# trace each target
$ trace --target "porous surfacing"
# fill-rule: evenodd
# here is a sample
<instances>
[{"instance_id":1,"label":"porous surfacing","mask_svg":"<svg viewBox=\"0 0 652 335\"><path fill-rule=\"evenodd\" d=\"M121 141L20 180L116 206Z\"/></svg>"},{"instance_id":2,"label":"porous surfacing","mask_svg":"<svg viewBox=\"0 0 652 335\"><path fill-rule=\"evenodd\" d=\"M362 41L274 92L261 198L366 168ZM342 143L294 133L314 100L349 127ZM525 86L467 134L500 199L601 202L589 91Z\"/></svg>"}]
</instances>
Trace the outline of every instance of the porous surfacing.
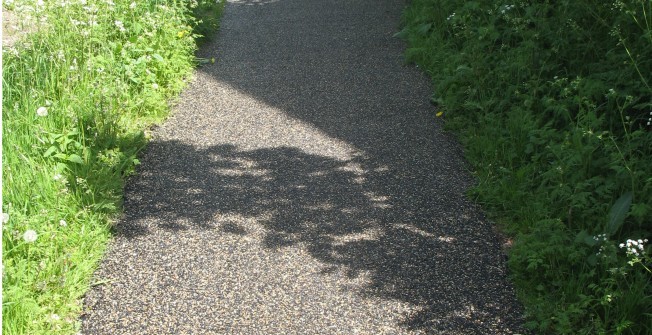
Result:
<instances>
[{"instance_id":1,"label":"porous surfacing","mask_svg":"<svg viewBox=\"0 0 652 335\"><path fill-rule=\"evenodd\" d=\"M82 334L515 334L521 331L521 312L508 279L499 241L490 224L464 195L471 182L458 146L442 132L429 101L429 80L416 69L402 64L403 43L395 37L404 0L233 0L227 4L218 38L201 51L201 57L218 59L216 63L203 66L181 98L173 117L155 132L155 138L144 153L138 175L129 180L126 190L125 215L94 280L102 283L86 294Z\"/></svg>"}]
</instances>

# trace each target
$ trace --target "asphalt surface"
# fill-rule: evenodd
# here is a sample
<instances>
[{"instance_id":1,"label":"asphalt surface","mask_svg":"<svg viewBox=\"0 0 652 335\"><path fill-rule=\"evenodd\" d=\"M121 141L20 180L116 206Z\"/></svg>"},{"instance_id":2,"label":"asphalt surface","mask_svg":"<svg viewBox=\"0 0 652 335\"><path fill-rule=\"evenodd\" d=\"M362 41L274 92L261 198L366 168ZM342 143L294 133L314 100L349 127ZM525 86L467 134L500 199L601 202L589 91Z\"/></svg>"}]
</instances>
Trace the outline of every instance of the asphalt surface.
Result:
<instances>
[{"instance_id":1,"label":"asphalt surface","mask_svg":"<svg viewBox=\"0 0 652 335\"><path fill-rule=\"evenodd\" d=\"M105 284L94 286L85 298L82 334L521 334L522 312L509 282L500 239L479 209L463 195L472 182L456 141L443 132L431 104L429 80L416 68L403 64L404 43L395 37L404 0L232 0L227 4L221 30L214 42L201 50L201 56L218 60L199 69L190 87L182 94L173 116L155 132L154 139L143 154L138 174L127 182L124 218L116 225L116 235L94 279Z\"/></svg>"}]
</instances>

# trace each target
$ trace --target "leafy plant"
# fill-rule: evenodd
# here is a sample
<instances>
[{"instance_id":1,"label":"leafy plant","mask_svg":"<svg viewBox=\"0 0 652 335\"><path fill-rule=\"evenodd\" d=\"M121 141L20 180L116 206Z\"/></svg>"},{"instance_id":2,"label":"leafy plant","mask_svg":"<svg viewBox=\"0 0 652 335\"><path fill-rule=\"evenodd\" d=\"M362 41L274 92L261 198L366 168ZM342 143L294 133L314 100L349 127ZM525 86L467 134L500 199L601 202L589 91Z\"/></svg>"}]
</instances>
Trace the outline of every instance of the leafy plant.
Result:
<instances>
[{"instance_id":1,"label":"leafy plant","mask_svg":"<svg viewBox=\"0 0 652 335\"><path fill-rule=\"evenodd\" d=\"M575 1L556 2L527 0L507 2L413 0L404 12L404 29L398 35L408 41L407 60L418 64L433 78L434 100L444 112L446 127L457 132L479 181L471 193L515 240L510 256L510 268L529 317L528 325L542 333L581 334L646 334L652 330L652 290L645 256L631 264L632 254L623 253L616 241L643 241L652 234L652 166L648 163L652 154L651 102L652 62L647 55L652 54L652 2L648 0L625 0L613 2Z\"/></svg>"}]
</instances>

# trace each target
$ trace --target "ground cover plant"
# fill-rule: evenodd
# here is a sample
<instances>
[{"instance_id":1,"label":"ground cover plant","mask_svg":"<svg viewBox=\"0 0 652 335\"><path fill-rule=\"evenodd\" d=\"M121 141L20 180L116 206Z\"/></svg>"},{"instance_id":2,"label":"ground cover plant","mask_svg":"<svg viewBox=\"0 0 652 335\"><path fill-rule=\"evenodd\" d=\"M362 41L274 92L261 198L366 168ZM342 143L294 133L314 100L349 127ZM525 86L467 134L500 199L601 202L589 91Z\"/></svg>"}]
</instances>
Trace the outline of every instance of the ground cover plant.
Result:
<instances>
[{"instance_id":1,"label":"ground cover plant","mask_svg":"<svg viewBox=\"0 0 652 335\"><path fill-rule=\"evenodd\" d=\"M169 111L168 103L182 88L197 61L193 56L199 31L206 34L217 28L216 19L223 5L215 1L157 0L140 1L122 0L15 0L3 2L3 9L12 11L19 19L16 29L29 31L16 45L3 48L2 97L3 138L2 145L2 232L3 334L70 334L77 331L82 296L91 284L90 279L110 235L110 225L120 210L124 178L131 173L138 162L136 154L147 143L144 129L155 122L160 122ZM203 15L203 20L195 18L193 14Z\"/></svg>"},{"instance_id":2,"label":"ground cover plant","mask_svg":"<svg viewBox=\"0 0 652 335\"><path fill-rule=\"evenodd\" d=\"M576 1L523 0L513 1L412 0L404 14L405 28L398 34L408 41L407 59L418 64L432 77L434 86L433 101L437 103L448 127L458 134L478 180L472 194L514 239L509 258L511 273L527 312L529 328L540 334L652 334L652 266L648 241L652 235L652 0Z\"/></svg>"}]
</instances>

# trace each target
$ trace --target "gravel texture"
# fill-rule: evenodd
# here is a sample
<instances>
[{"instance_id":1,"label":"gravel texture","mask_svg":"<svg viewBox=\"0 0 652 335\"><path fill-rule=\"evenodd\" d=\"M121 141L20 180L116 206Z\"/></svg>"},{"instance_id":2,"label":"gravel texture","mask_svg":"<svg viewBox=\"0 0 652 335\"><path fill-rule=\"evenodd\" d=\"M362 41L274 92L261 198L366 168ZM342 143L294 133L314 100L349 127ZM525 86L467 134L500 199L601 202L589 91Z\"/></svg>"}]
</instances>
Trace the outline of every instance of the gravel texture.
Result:
<instances>
[{"instance_id":1,"label":"gravel texture","mask_svg":"<svg viewBox=\"0 0 652 335\"><path fill-rule=\"evenodd\" d=\"M174 116L154 132L154 139L142 155L140 171L127 184L124 217L116 226L116 234L94 280L106 282L91 289L85 299L82 334L522 334L522 312L507 277L501 241L479 209L463 196L472 181L455 140L443 133L428 98L431 93L428 79L416 68L403 65L404 44L395 37L404 0L231 0L227 5L218 39L200 51L200 57L215 57L218 62L201 67L176 107Z\"/></svg>"}]
</instances>

